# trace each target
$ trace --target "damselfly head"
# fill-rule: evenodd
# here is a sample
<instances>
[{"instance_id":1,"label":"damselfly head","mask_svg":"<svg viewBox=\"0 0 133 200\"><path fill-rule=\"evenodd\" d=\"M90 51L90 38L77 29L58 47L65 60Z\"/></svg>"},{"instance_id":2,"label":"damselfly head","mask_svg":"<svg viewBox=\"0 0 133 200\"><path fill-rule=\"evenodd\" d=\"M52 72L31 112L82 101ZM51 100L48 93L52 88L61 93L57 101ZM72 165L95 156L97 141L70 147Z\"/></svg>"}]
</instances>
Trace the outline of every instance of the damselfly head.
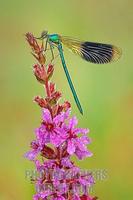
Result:
<instances>
[{"instance_id":1,"label":"damselfly head","mask_svg":"<svg viewBox=\"0 0 133 200\"><path fill-rule=\"evenodd\" d=\"M48 34L48 31L44 30L41 34L41 36L39 37L34 37L37 39L41 39L42 40L46 38L47 38Z\"/></svg>"},{"instance_id":2,"label":"damselfly head","mask_svg":"<svg viewBox=\"0 0 133 200\"><path fill-rule=\"evenodd\" d=\"M41 39L43 39L47 37L48 33L48 31L44 30L41 34Z\"/></svg>"}]
</instances>

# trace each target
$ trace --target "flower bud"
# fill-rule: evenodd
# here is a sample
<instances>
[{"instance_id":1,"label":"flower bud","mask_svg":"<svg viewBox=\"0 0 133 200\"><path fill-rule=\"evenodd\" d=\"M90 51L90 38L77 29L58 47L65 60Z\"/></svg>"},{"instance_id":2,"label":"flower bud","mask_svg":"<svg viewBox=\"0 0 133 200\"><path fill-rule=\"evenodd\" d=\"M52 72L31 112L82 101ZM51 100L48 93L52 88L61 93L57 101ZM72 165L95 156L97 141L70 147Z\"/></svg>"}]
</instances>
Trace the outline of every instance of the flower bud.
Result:
<instances>
[{"instance_id":1,"label":"flower bud","mask_svg":"<svg viewBox=\"0 0 133 200\"><path fill-rule=\"evenodd\" d=\"M47 77L45 70L44 65L40 66L41 65L37 64L33 66L34 70L33 68L34 76L35 74L36 78L40 83L45 84Z\"/></svg>"},{"instance_id":2,"label":"flower bud","mask_svg":"<svg viewBox=\"0 0 133 200\"><path fill-rule=\"evenodd\" d=\"M65 111L69 109L70 107L71 109L71 105L70 102L66 101L65 101L63 105L62 104L64 111Z\"/></svg>"},{"instance_id":3,"label":"flower bud","mask_svg":"<svg viewBox=\"0 0 133 200\"><path fill-rule=\"evenodd\" d=\"M26 35L26 39L29 44L31 47L33 52L32 53L33 56L38 60L40 64L45 64L46 60L45 55L43 53L43 49L44 51L43 46L43 42L41 48L37 42L36 38L30 33L27 33Z\"/></svg>"},{"instance_id":4,"label":"flower bud","mask_svg":"<svg viewBox=\"0 0 133 200\"><path fill-rule=\"evenodd\" d=\"M45 145L42 151L41 150L41 155L46 158L49 159L55 159L56 157L56 155L53 149Z\"/></svg>"},{"instance_id":5,"label":"flower bud","mask_svg":"<svg viewBox=\"0 0 133 200\"><path fill-rule=\"evenodd\" d=\"M53 74L54 70L54 66L50 64L48 67L47 73L48 79L49 80Z\"/></svg>"},{"instance_id":6,"label":"flower bud","mask_svg":"<svg viewBox=\"0 0 133 200\"><path fill-rule=\"evenodd\" d=\"M55 90L55 84L51 82L50 83L50 89L51 95Z\"/></svg>"},{"instance_id":7,"label":"flower bud","mask_svg":"<svg viewBox=\"0 0 133 200\"><path fill-rule=\"evenodd\" d=\"M34 52L37 54L39 53L41 49L40 48L40 47L37 42L34 36L32 36L34 35L30 33L26 33L25 37L26 35L26 39L29 44Z\"/></svg>"},{"instance_id":8,"label":"flower bud","mask_svg":"<svg viewBox=\"0 0 133 200\"><path fill-rule=\"evenodd\" d=\"M34 98L34 102L36 102L39 106L43 108L47 108L47 104L46 100L39 96L37 96Z\"/></svg>"}]
</instances>

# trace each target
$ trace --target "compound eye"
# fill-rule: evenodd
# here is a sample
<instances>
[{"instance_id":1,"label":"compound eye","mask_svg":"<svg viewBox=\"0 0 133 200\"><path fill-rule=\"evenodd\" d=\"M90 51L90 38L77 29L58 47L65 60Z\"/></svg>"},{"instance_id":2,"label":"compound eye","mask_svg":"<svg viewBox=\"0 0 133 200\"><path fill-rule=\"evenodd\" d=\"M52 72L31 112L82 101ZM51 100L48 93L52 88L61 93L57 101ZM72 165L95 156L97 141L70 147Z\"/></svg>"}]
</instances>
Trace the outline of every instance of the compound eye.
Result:
<instances>
[{"instance_id":1,"label":"compound eye","mask_svg":"<svg viewBox=\"0 0 133 200\"><path fill-rule=\"evenodd\" d=\"M47 35L48 31L44 31L41 33L41 37L42 39L47 37Z\"/></svg>"}]
</instances>

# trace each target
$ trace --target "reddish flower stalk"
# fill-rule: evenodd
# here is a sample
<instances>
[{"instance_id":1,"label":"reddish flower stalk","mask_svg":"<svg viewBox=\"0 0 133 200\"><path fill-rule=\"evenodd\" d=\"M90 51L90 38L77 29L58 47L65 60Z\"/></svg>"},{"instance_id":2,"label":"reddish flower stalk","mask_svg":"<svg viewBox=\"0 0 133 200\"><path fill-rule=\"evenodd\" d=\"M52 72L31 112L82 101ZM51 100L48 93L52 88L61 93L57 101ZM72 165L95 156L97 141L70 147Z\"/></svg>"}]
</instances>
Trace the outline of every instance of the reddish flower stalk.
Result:
<instances>
[{"instance_id":1,"label":"reddish flower stalk","mask_svg":"<svg viewBox=\"0 0 133 200\"><path fill-rule=\"evenodd\" d=\"M33 67L33 71L37 81L43 85L46 91L46 96L45 98L38 96L35 97L34 100L42 109L42 121L40 126L35 131L35 139L31 143L31 151L27 152L25 156L30 160L34 162L38 173L42 175L35 178L34 182L36 186L36 193L33 197L33 200L50 200L48 199L57 200L96 200L98 197L91 197L88 190L94 183L93 177L90 173L82 174L80 169L72 162L71 157L72 155L76 155L79 160L84 159L83 158L92 156L92 153L87 149L86 145L90 143L91 139L87 137L88 129L80 128L76 127L78 122L76 117L70 118L71 105L67 100L62 104L58 103L61 97L61 92L57 91L54 83L50 81L54 71L54 67L51 63L47 66L45 65L46 59L45 53L43 47L43 40L41 46L31 33L27 33L26 38L32 50L32 55L37 59L37 63ZM38 156L42 157L42 163L40 160ZM81 192L81 186L82 188L82 195Z\"/></svg>"}]
</instances>

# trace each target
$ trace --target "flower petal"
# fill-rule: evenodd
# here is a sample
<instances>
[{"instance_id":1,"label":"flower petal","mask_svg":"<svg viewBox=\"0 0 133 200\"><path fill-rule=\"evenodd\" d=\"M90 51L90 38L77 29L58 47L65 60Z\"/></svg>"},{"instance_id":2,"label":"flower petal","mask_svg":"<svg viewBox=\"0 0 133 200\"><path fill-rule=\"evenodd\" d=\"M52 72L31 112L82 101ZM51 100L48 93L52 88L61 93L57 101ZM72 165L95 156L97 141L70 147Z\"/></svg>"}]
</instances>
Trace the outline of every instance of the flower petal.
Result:
<instances>
[{"instance_id":1,"label":"flower petal","mask_svg":"<svg viewBox=\"0 0 133 200\"><path fill-rule=\"evenodd\" d=\"M61 143L65 142L64 141L60 136L55 134L54 132L52 135L51 133L50 139L51 143L55 146L58 147Z\"/></svg>"},{"instance_id":2,"label":"flower petal","mask_svg":"<svg viewBox=\"0 0 133 200\"><path fill-rule=\"evenodd\" d=\"M86 151L87 149L87 148L80 138L76 138L75 140L76 148L80 150L81 151Z\"/></svg>"},{"instance_id":3,"label":"flower petal","mask_svg":"<svg viewBox=\"0 0 133 200\"><path fill-rule=\"evenodd\" d=\"M64 120L67 120L70 114L70 109L69 109L65 112L63 112L55 117L53 120L54 123L57 124L61 123L62 121L62 123L66 121Z\"/></svg>"},{"instance_id":4,"label":"flower petal","mask_svg":"<svg viewBox=\"0 0 133 200\"><path fill-rule=\"evenodd\" d=\"M35 131L36 137L38 141L40 146L42 146L46 143L49 143L50 141L50 136L49 132L46 131L44 126L40 126L42 127L35 129Z\"/></svg>"},{"instance_id":5,"label":"flower petal","mask_svg":"<svg viewBox=\"0 0 133 200\"><path fill-rule=\"evenodd\" d=\"M64 200L66 199L62 196L58 196L58 197L51 199L54 200Z\"/></svg>"},{"instance_id":6,"label":"flower petal","mask_svg":"<svg viewBox=\"0 0 133 200\"><path fill-rule=\"evenodd\" d=\"M35 160L35 162L34 162L37 170L39 170L42 166L39 160Z\"/></svg>"},{"instance_id":7,"label":"flower petal","mask_svg":"<svg viewBox=\"0 0 133 200\"><path fill-rule=\"evenodd\" d=\"M92 175L90 174L89 174L84 177L80 177L79 180L80 184L82 184L84 186L89 186L89 187L93 185L94 185L94 179Z\"/></svg>"},{"instance_id":8,"label":"flower petal","mask_svg":"<svg viewBox=\"0 0 133 200\"><path fill-rule=\"evenodd\" d=\"M90 144L92 141L90 138L85 135L84 135L80 137L80 139L86 146L86 144Z\"/></svg>"},{"instance_id":9,"label":"flower petal","mask_svg":"<svg viewBox=\"0 0 133 200\"><path fill-rule=\"evenodd\" d=\"M69 157L66 157L61 160L61 164L65 167L70 167L70 169L73 165L72 162L71 162Z\"/></svg>"},{"instance_id":10,"label":"flower petal","mask_svg":"<svg viewBox=\"0 0 133 200\"><path fill-rule=\"evenodd\" d=\"M50 111L47 109L43 109L43 120L50 123L52 122L52 119Z\"/></svg>"},{"instance_id":11,"label":"flower petal","mask_svg":"<svg viewBox=\"0 0 133 200\"><path fill-rule=\"evenodd\" d=\"M91 157L93 155L92 152L88 151L89 150L85 151L82 151L78 149L76 149L75 153L80 160L81 160L86 157Z\"/></svg>"},{"instance_id":12,"label":"flower petal","mask_svg":"<svg viewBox=\"0 0 133 200\"><path fill-rule=\"evenodd\" d=\"M38 154L38 150L33 150L28 152L24 155L24 156L30 160L32 160L33 161L37 155Z\"/></svg>"},{"instance_id":13,"label":"flower petal","mask_svg":"<svg viewBox=\"0 0 133 200\"><path fill-rule=\"evenodd\" d=\"M84 134L85 134L89 133L89 129L85 128L87 129L83 128L75 128L74 133L77 134L81 134L79 133Z\"/></svg>"},{"instance_id":14,"label":"flower petal","mask_svg":"<svg viewBox=\"0 0 133 200\"><path fill-rule=\"evenodd\" d=\"M68 141L67 153L68 152L71 156L75 151L75 145L72 139Z\"/></svg>"},{"instance_id":15,"label":"flower petal","mask_svg":"<svg viewBox=\"0 0 133 200\"><path fill-rule=\"evenodd\" d=\"M68 127L70 130L75 129L73 128L77 125L78 121L75 115L74 117L73 117L69 120L69 124Z\"/></svg>"}]
</instances>

